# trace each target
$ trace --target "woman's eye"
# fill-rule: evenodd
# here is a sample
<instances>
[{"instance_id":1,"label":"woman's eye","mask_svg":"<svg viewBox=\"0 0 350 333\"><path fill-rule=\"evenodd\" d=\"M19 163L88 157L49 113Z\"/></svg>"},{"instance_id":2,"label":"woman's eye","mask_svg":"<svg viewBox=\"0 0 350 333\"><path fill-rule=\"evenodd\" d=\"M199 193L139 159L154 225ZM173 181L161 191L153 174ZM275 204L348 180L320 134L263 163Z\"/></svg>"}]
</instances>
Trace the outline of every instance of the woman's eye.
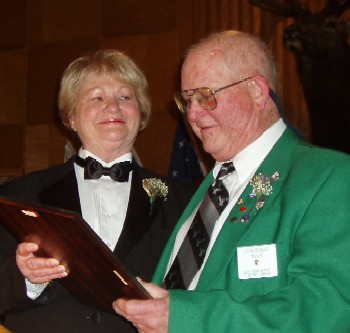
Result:
<instances>
[{"instance_id":1,"label":"woman's eye","mask_svg":"<svg viewBox=\"0 0 350 333\"><path fill-rule=\"evenodd\" d=\"M103 102L103 98L100 96L97 96L93 97L93 99L94 101Z\"/></svg>"},{"instance_id":2,"label":"woman's eye","mask_svg":"<svg viewBox=\"0 0 350 333\"><path fill-rule=\"evenodd\" d=\"M118 98L121 100L126 101L131 100L131 97L128 95L123 95Z\"/></svg>"}]
</instances>

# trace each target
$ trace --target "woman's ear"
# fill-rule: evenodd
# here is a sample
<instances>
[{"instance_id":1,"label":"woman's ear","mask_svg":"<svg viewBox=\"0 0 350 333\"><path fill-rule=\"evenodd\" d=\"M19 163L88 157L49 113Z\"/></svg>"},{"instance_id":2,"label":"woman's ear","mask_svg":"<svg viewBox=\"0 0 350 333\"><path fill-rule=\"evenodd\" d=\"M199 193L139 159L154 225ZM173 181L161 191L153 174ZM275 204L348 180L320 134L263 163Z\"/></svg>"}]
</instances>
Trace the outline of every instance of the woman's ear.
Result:
<instances>
[{"instance_id":1,"label":"woman's ear","mask_svg":"<svg viewBox=\"0 0 350 333\"><path fill-rule=\"evenodd\" d=\"M260 75L256 75L250 80L252 92L252 95L254 99L256 108L257 110L261 110L264 109L269 99L269 85L265 77L264 77Z\"/></svg>"},{"instance_id":2,"label":"woman's ear","mask_svg":"<svg viewBox=\"0 0 350 333\"><path fill-rule=\"evenodd\" d=\"M69 123L72 130L76 132L76 129L74 119L73 121L72 117L69 118Z\"/></svg>"}]
</instances>

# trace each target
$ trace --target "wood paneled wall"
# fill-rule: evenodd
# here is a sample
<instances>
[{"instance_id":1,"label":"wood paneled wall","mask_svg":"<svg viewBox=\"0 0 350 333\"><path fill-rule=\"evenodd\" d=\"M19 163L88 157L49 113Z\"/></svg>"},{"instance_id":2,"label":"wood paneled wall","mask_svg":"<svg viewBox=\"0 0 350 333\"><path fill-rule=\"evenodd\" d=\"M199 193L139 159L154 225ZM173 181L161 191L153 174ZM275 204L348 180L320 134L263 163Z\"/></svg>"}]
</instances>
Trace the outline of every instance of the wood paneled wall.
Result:
<instances>
[{"instance_id":1,"label":"wood paneled wall","mask_svg":"<svg viewBox=\"0 0 350 333\"><path fill-rule=\"evenodd\" d=\"M179 68L182 55L186 48L209 32L226 29L239 29L260 35L270 46L278 64L282 86L280 93L286 112L292 123L308 136L310 131L307 112L295 66L293 55L282 46L282 30L291 21L282 20L251 6L247 0L73 0L0 0L0 96L0 169L21 169L28 172L63 162L65 146L70 139L76 146L78 141L63 129L57 115L57 91L60 77L65 67L76 57L88 51L100 48L114 48L125 51L140 65L149 80L153 106L153 115L150 125L140 134L135 146L142 163L146 166L162 174L167 174L178 113L172 99L173 91L179 89ZM321 8L324 1L309 1L314 10ZM212 161L201 151L202 158L209 166Z\"/></svg>"}]
</instances>

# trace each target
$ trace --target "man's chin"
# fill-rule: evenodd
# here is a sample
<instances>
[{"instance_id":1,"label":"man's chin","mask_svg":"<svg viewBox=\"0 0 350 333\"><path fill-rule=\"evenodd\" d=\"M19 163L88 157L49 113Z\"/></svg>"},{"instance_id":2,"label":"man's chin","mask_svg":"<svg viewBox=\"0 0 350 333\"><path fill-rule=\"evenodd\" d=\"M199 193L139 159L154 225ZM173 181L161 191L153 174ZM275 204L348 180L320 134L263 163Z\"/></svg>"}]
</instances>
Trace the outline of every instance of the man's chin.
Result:
<instances>
[{"instance_id":1,"label":"man's chin","mask_svg":"<svg viewBox=\"0 0 350 333\"><path fill-rule=\"evenodd\" d=\"M203 148L205 152L213 156L213 153L215 156L215 152L217 150L213 148L216 148L211 144L207 143L206 145L203 141Z\"/></svg>"}]
</instances>

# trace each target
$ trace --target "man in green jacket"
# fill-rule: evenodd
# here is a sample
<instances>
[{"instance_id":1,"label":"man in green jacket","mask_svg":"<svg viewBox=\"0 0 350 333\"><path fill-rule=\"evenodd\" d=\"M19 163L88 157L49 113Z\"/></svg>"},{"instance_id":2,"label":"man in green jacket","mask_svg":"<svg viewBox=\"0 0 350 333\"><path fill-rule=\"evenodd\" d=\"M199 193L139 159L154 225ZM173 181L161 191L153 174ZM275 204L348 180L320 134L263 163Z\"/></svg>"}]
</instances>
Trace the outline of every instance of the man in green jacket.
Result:
<instances>
[{"instance_id":1,"label":"man in green jacket","mask_svg":"<svg viewBox=\"0 0 350 333\"><path fill-rule=\"evenodd\" d=\"M165 249L153 279L154 284L143 283L155 298L144 301L119 299L113 305L115 310L133 323L141 333L219 332L268 333L274 332L293 333L346 333L350 332L350 169L350 156L310 145L302 140L285 124L276 94L277 82L274 63L264 43L252 35L235 31L227 31L211 35L189 49L182 67L182 90L175 98L180 109L185 113L194 132L202 142L204 148L216 161L216 165L200 186L179 221ZM209 219L214 225L206 248L201 247L204 237L192 246L191 239L202 231L191 225L199 206L210 206L206 192L213 187L222 194L219 200L224 209L210 215L200 213L206 227ZM232 161L235 169L227 176L217 177L222 165ZM219 181L226 187L227 199L218 188ZM182 252L186 242L190 242L186 252ZM202 250L196 254L197 247Z\"/></svg>"}]
</instances>

